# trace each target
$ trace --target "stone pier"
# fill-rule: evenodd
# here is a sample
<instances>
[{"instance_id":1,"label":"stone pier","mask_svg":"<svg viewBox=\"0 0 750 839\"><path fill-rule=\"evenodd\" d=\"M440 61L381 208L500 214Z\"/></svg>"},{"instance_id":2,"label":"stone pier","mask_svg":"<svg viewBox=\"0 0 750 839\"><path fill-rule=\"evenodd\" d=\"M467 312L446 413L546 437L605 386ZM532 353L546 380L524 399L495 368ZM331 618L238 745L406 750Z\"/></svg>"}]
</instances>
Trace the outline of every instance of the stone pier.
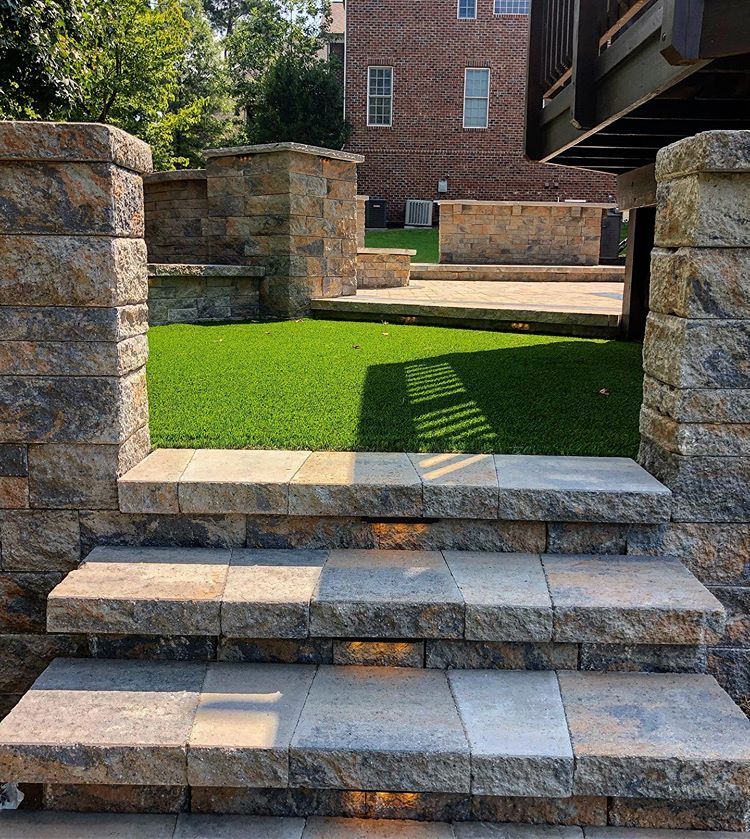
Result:
<instances>
[{"instance_id":1,"label":"stone pier","mask_svg":"<svg viewBox=\"0 0 750 839\"><path fill-rule=\"evenodd\" d=\"M750 711L750 481L750 132L714 131L678 142L662 151L656 164L657 200L655 247L652 257L650 307L644 344L644 398L641 415L641 463L674 492L673 520L664 547L682 556L730 611L727 635L711 653L711 669L731 692Z\"/></svg>"},{"instance_id":2,"label":"stone pier","mask_svg":"<svg viewBox=\"0 0 750 839\"><path fill-rule=\"evenodd\" d=\"M205 151L207 162L208 219L206 227L209 261L218 264L247 264L263 266L266 270L261 290L261 315L288 317L308 313L310 297L336 297L356 292L356 165L364 159L357 155L293 143L276 143Z\"/></svg>"},{"instance_id":3,"label":"stone pier","mask_svg":"<svg viewBox=\"0 0 750 839\"><path fill-rule=\"evenodd\" d=\"M117 478L143 458L150 449L145 366L147 355L147 273L141 174L151 169L150 147L119 130L104 125L0 122L0 447L0 642L7 639L6 633L43 633L45 595L80 559L79 510L118 510ZM8 688L0 667L0 695Z\"/></svg>"}]
</instances>

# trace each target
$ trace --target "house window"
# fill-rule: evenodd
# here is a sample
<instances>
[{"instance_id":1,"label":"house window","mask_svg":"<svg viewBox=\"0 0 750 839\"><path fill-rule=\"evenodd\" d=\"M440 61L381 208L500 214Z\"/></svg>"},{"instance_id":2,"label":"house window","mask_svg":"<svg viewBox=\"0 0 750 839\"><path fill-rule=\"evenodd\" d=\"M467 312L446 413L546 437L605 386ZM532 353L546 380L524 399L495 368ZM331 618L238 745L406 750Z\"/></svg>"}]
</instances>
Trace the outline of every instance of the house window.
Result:
<instances>
[{"instance_id":1,"label":"house window","mask_svg":"<svg viewBox=\"0 0 750 839\"><path fill-rule=\"evenodd\" d=\"M477 0L458 0L458 8L457 15L458 19L475 19L477 15Z\"/></svg>"},{"instance_id":2,"label":"house window","mask_svg":"<svg viewBox=\"0 0 750 839\"><path fill-rule=\"evenodd\" d=\"M390 127L392 123L393 95L393 67L371 66L368 70L368 109L367 122L368 126Z\"/></svg>"},{"instance_id":3,"label":"house window","mask_svg":"<svg viewBox=\"0 0 750 839\"><path fill-rule=\"evenodd\" d=\"M524 15L529 13L530 0L494 0L494 15Z\"/></svg>"},{"instance_id":4,"label":"house window","mask_svg":"<svg viewBox=\"0 0 750 839\"><path fill-rule=\"evenodd\" d=\"M488 111L490 70L486 68L466 68L465 73L463 128L488 128Z\"/></svg>"}]
</instances>

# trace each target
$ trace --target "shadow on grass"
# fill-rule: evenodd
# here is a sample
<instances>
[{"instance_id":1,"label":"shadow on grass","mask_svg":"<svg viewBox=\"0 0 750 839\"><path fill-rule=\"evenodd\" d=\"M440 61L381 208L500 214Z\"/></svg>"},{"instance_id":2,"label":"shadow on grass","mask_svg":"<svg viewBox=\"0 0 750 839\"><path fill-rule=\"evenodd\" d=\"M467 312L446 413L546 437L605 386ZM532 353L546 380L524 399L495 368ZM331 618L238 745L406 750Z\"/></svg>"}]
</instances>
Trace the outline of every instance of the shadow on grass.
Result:
<instances>
[{"instance_id":1,"label":"shadow on grass","mask_svg":"<svg viewBox=\"0 0 750 839\"><path fill-rule=\"evenodd\" d=\"M636 456L639 441L638 418L642 394L642 374L637 345L613 341L600 343L564 341L556 343L440 355L432 358L370 366L366 375L357 431L358 450L403 450L403 441L409 439L417 451L446 451Z\"/></svg>"}]
</instances>

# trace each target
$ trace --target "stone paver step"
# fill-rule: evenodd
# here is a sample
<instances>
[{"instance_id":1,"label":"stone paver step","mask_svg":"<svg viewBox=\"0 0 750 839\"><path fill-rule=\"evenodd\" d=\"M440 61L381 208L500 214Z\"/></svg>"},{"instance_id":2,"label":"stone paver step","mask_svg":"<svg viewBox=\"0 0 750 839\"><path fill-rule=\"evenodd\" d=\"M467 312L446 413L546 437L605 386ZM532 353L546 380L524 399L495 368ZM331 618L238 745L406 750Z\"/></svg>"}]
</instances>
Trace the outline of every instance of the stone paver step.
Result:
<instances>
[{"instance_id":1,"label":"stone paver step","mask_svg":"<svg viewBox=\"0 0 750 839\"><path fill-rule=\"evenodd\" d=\"M398 453L158 449L119 479L119 501L122 512L162 514L178 513L319 516L358 516L396 518L474 518L491 520L616 522L648 524L668 521L671 513L671 491L629 458L466 454L412 454ZM424 382L425 395L435 394L441 383Z\"/></svg>"},{"instance_id":2,"label":"stone paver step","mask_svg":"<svg viewBox=\"0 0 750 839\"><path fill-rule=\"evenodd\" d=\"M392 668L56 659L0 725L0 778L21 783L155 785L232 788L295 788L545 797L604 796L729 802L750 796L750 722L710 675L681 674L491 671L441 671Z\"/></svg>"},{"instance_id":3,"label":"stone paver step","mask_svg":"<svg viewBox=\"0 0 750 839\"><path fill-rule=\"evenodd\" d=\"M723 606L677 559L670 557L545 555L448 551L338 550L327 551L283 550L98 547L49 594L46 626L53 633L220 636L247 639L345 638L350 639L428 639L515 642L619 643L697 645L716 642L722 635L725 620Z\"/></svg>"},{"instance_id":4,"label":"stone paver step","mask_svg":"<svg viewBox=\"0 0 750 839\"><path fill-rule=\"evenodd\" d=\"M739 839L747 834L731 832L641 829L610 827L586 827L465 822L424 822L397 820L312 817L305 819L298 818L187 814L173 815L134 815L103 813L34 812L15 811L0 814L0 828L5 839L140 839L691 839Z\"/></svg>"}]
</instances>

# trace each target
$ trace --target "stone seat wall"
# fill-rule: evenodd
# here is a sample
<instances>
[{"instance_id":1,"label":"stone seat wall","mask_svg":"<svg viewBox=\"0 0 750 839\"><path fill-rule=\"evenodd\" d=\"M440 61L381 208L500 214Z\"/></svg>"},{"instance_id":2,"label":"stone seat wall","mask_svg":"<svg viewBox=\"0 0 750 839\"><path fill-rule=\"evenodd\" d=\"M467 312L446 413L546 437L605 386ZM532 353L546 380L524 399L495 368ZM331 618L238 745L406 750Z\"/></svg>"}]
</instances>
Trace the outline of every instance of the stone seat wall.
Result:
<instances>
[{"instance_id":1,"label":"stone seat wall","mask_svg":"<svg viewBox=\"0 0 750 839\"><path fill-rule=\"evenodd\" d=\"M416 255L416 250L408 249L368 248L360 248L357 253L357 288L385 288L404 287L409 285L411 265L411 257Z\"/></svg>"}]
</instances>

